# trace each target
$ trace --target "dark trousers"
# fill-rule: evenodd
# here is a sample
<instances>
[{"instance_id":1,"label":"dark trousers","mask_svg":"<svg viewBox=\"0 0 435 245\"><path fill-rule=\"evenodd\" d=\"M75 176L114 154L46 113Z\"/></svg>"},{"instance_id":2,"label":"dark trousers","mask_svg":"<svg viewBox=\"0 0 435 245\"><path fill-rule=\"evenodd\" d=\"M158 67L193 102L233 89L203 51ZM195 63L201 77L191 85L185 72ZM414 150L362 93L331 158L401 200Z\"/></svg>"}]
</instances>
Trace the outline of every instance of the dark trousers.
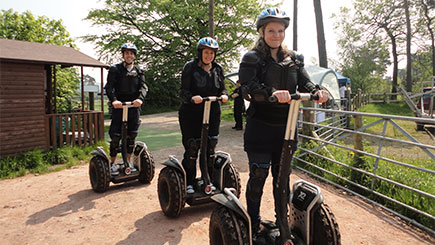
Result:
<instances>
[{"instance_id":1,"label":"dark trousers","mask_svg":"<svg viewBox=\"0 0 435 245\"><path fill-rule=\"evenodd\" d=\"M119 146L119 142L121 138L122 128L122 109L112 109L112 118L109 130L109 134L111 141L110 156L116 156L117 152L117 147ZM139 108L132 107L128 109L127 135L129 139L133 139L133 145L134 143L134 139L137 135L140 124L140 112ZM127 152L132 154L132 147L127 147Z\"/></svg>"},{"instance_id":2,"label":"dark trousers","mask_svg":"<svg viewBox=\"0 0 435 245\"><path fill-rule=\"evenodd\" d=\"M278 196L279 194L276 185L278 178L279 164L280 166L281 151L266 153L249 152L247 153L249 161L249 179L247 185L246 195L247 205L247 211L251 218L252 228L254 232L258 231L261 219L260 212L260 208L261 200L263 192L264 185L268 175L270 167L272 168L273 184L273 192L275 204L275 212L276 218L278 218L277 205ZM288 175L287 185L285 187L288 194L289 192L289 177Z\"/></svg>"},{"instance_id":3,"label":"dark trousers","mask_svg":"<svg viewBox=\"0 0 435 245\"><path fill-rule=\"evenodd\" d=\"M180 110L179 115L179 122L182 135L182 141L185 151L183 155L182 165L186 172L186 185L194 185L195 180L196 176L196 169L198 153L200 149L200 142L202 126L202 112L195 112ZM209 128L208 136L219 136L220 114L220 107L210 113Z\"/></svg>"},{"instance_id":4,"label":"dark trousers","mask_svg":"<svg viewBox=\"0 0 435 245\"><path fill-rule=\"evenodd\" d=\"M237 128L243 128L243 119L242 115L244 112L245 111L244 102L243 98L239 96L240 97L235 98L234 101L234 112L235 126Z\"/></svg>"}]
</instances>

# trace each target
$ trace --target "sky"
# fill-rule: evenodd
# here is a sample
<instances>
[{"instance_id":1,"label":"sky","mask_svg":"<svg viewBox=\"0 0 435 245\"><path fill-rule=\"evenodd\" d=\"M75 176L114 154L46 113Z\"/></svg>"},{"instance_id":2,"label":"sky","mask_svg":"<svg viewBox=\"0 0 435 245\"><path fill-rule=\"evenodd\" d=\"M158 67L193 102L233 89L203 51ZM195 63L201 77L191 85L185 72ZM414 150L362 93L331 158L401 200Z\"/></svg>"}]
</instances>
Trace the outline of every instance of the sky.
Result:
<instances>
[{"instance_id":1,"label":"sky","mask_svg":"<svg viewBox=\"0 0 435 245\"><path fill-rule=\"evenodd\" d=\"M62 20L64 25L69 32L72 38L76 40L76 44L80 51L96 59L99 59L94 49L93 44L81 42L78 37L94 33L104 32L103 28L92 27L91 22L83 20L91 9L98 9L104 6L103 1L97 0L14 0L8 1L4 0L0 2L0 9L5 10L12 8L14 11L21 12L28 10L35 16L45 16L51 19ZM299 10L298 11L298 52L304 54L306 64L312 64L312 60L318 60L317 39L316 27L314 13L313 1L309 0L298 1ZM333 20L330 18L333 13L338 13L340 6L350 6L351 1L322 0L323 21L324 23L327 52L328 58L338 59L336 46L337 36L333 28ZM289 0L284 0L281 6L292 19L293 13L293 1ZM285 42L289 48L293 48L292 41L292 22L287 30ZM85 68L85 73L95 77L98 82L100 78L99 71L89 68Z\"/></svg>"}]
</instances>

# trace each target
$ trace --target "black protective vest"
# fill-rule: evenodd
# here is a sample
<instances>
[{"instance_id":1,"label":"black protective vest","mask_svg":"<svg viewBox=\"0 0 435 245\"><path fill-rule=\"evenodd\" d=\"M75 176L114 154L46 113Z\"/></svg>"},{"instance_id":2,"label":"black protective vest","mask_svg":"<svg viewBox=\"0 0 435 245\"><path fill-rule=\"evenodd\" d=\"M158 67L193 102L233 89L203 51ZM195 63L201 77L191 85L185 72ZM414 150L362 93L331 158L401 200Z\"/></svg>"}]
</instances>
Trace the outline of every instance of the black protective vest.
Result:
<instances>
[{"instance_id":1,"label":"black protective vest","mask_svg":"<svg viewBox=\"0 0 435 245\"><path fill-rule=\"evenodd\" d=\"M197 94L203 96L201 97L212 96L217 96L221 89L221 86L219 82L219 78L217 74L217 68L216 67L208 72L206 72L202 69L198 67L195 67L192 72L191 89L192 94L195 95Z\"/></svg>"},{"instance_id":2,"label":"black protective vest","mask_svg":"<svg viewBox=\"0 0 435 245\"><path fill-rule=\"evenodd\" d=\"M273 62L269 63L265 68L263 82L264 80L265 85L275 88L277 90L288 90L292 94L296 92L297 82L298 77L297 70L298 68L294 61L289 57L288 57L282 61L277 63Z\"/></svg>"},{"instance_id":3,"label":"black protective vest","mask_svg":"<svg viewBox=\"0 0 435 245\"><path fill-rule=\"evenodd\" d=\"M110 93L113 93L114 98L115 98L122 102L128 101L132 101L141 97L141 89L143 81L143 72L139 69L135 65L131 71L128 71L122 64L117 64L110 69L109 73L111 73L108 80L110 81L106 84L106 88L110 88Z\"/></svg>"},{"instance_id":4,"label":"black protective vest","mask_svg":"<svg viewBox=\"0 0 435 245\"><path fill-rule=\"evenodd\" d=\"M251 96L251 104L248 110L248 116L254 119L259 120L265 123L273 125L284 125L287 120L289 104L272 103L268 102L268 98L276 90L287 90L292 94L297 91L314 93L317 89L310 80L308 75L303 67L303 60L299 60L294 53L291 53L278 63L269 56L264 58L259 55L257 51L249 51L242 59L239 72L239 79L246 92Z\"/></svg>"}]
</instances>

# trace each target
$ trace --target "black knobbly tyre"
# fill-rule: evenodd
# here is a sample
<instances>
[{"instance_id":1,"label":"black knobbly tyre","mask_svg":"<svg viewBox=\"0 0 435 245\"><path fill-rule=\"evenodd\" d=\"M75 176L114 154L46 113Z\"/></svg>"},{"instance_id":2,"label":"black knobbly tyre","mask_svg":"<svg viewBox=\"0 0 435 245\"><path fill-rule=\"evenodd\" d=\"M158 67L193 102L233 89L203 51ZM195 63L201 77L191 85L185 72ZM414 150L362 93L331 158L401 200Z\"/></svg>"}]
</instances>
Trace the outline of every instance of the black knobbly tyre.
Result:
<instances>
[{"instance_id":1,"label":"black knobbly tyre","mask_svg":"<svg viewBox=\"0 0 435 245\"><path fill-rule=\"evenodd\" d=\"M236 195L238 199L239 198L241 193L241 182L240 177L238 172L232 164L228 164L225 168L223 172L224 177L223 180L223 187L226 188L234 188L236 191Z\"/></svg>"},{"instance_id":2,"label":"black knobbly tyre","mask_svg":"<svg viewBox=\"0 0 435 245\"><path fill-rule=\"evenodd\" d=\"M139 181L144 184L147 184L151 182L154 176L155 170L155 166L153 157L151 153L147 150L146 150L141 154L140 158L141 170L138 177Z\"/></svg>"},{"instance_id":3,"label":"black knobbly tyre","mask_svg":"<svg viewBox=\"0 0 435 245\"><path fill-rule=\"evenodd\" d=\"M311 231L314 236L312 236L312 244L317 245L341 245L341 237L337 223L335 217L327 204L322 203L312 214L311 221L313 225L313 230Z\"/></svg>"},{"instance_id":4,"label":"black knobbly tyre","mask_svg":"<svg viewBox=\"0 0 435 245\"><path fill-rule=\"evenodd\" d=\"M238 214L224 206L220 206L219 208L215 209L212 213L210 220L209 231L209 237L211 245L230 245L249 244L249 238L248 227L245 220L241 218Z\"/></svg>"},{"instance_id":5,"label":"black knobbly tyre","mask_svg":"<svg viewBox=\"0 0 435 245\"><path fill-rule=\"evenodd\" d=\"M160 205L162 210L166 216L175 218L179 216L181 212L185 205L186 199L186 193L184 179L181 173L172 167L166 167L161 170L159 175L158 182L158 193Z\"/></svg>"},{"instance_id":6,"label":"black knobbly tyre","mask_svg":"<svg viewBox=\"0 0 435 245\"><path fill-rule=\"evenodd\" d=\"M110 172L108 163L105 159L100 156L94 156L90 161L89 168L89 172L90 180L92 188L95 192L99 192L101 193L106 191L109 186L110 182Z\"/></svg>"}]
</instances>

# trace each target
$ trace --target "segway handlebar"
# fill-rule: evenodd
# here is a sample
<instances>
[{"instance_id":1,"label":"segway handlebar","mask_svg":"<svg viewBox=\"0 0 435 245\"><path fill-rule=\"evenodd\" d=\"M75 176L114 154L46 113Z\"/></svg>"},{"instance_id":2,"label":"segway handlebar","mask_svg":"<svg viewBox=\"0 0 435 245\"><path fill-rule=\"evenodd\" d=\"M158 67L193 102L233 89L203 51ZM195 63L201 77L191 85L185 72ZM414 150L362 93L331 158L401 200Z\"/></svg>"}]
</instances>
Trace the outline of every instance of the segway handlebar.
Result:
<instances>
[{"instance_id":1,"label":"segway handlebar","mask_svg":"<svg viewBox=\"0 0 435 245\"><path fill-rule=\"evenodd\" d=\"M208 96L206 97L202 97L203 101L212 101L210 102L218 101L222 101L222 97L212 96ZM190 101L194 102L193 100Z\"/></svg>"},{"instance_id":2,"label":"segway handlebar","mask_svg":"<svg viewBox=\"0 0 435 245\"><path fill-rule=\"evenodd\" d=\"M128 107L132 107L133 106L133 102L129 101L127 102L122 102L123 107L124 106L127 105Z\"/></svg>"},{"instance_id":3,"label":"segway handlebar","mask_svg":"<svg viewBox=\"0 0 435 245\"><path fill-rule=\"evenodd\" d=\"M299 100L304 101L315 100L319 100L319 98L318 94L313 94L315 95L308 93L297 93L289 95L291 96L291 100ZM268 101L272 103L277 102L278 102L278 98L275 96L273 95L268 98Z\"/></svg>"}]
</instances>

